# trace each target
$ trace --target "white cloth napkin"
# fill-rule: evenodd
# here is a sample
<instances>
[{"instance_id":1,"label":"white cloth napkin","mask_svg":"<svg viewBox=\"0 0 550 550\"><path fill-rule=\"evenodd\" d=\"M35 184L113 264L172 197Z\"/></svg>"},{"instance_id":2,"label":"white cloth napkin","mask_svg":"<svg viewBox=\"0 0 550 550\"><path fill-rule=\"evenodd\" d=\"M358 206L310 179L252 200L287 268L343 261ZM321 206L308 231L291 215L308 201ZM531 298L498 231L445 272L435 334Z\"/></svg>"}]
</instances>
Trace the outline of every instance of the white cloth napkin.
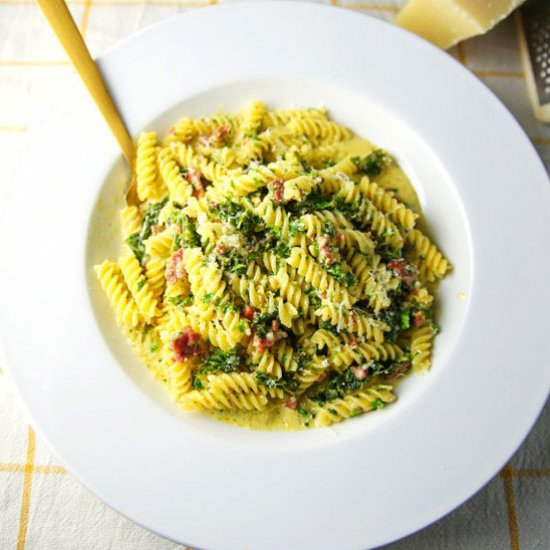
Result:
<instances>
[{"instance_id":1,"label":"white cloth napkin","mask_svg":"<svg viewBox=\"0 0 550 550\"><path fill-rule=\"evenodd\" d=\"M59 466L57 460L28 426L5 378L0 371L0 548L4 550L162 550L182 547L157 536L125 519L95 498ZM393 549L421 550L432 549L467 550L550 549L550 410L548 406L535 428L519 451L502 472L468 502L444 519L416 534L389 546ZM71 68L33 0L0 0L0 199L10 184L9 175L26 138L25 133L68 80L74 78ZM473 39L450 52L488 85L515 116L535 145L548 168L550 164L550 127L537 123L531 114L513 21L507 20L485 36ZM210 4L207 0L74 0L69 2L73 14L94 54L99 54L114 43L148 25L178 12ZM388 20L394 18L403 0L368 0L346 3L330 2Z\"/></svg>"}]
</instances>

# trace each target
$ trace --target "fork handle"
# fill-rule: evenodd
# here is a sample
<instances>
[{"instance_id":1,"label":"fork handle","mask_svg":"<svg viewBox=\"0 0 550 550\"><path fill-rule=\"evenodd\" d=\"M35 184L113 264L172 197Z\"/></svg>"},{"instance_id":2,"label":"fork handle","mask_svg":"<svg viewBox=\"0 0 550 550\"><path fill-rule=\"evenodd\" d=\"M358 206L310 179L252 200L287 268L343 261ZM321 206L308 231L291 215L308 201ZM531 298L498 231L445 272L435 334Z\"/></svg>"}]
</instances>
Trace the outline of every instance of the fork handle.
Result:
<instances>
[{"instance_id":1,"label":"fork handle","mask_svg":"<svg viewBox=\"0 0 550 550\"><path fill-rule=\"evenodd\" d=\"M94 61L91 56L64 0L36 0L70 59L77 72L80 76L115 137L130 167L133 166L135 151L134 145L113 101L107 89L104 81Z\"/></svg>"}]
</instances>

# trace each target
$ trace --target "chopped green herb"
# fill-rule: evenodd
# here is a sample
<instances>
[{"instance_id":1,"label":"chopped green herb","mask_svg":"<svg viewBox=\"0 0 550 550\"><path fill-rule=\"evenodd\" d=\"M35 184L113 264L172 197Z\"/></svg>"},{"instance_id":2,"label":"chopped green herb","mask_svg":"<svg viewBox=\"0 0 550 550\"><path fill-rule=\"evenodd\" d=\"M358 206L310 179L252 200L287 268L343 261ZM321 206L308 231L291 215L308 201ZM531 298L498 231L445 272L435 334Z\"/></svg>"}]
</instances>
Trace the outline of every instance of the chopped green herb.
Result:
<instances>
[{"instance_id":1,"label":"chopped green herb","mask_svg":"<svg viewBox=\"0 0 550 550\"><path fill-rule=\"evenodd\" d=\"M168 302L176 306L180 306L182 307L190 305L192 305L194 299L190 296L185 297L181 295L177 296L168 298Z\"/></svg>"},{"instance_id":2,"label":"chopped green herb","mask_svg":"<svg viewBox=\"0 0 550 550\"><path fill-rule=\"evenodd\" d=\"M342 283L347 287L355 286L358 282L352 272L343 270L341 262L333 262L333 263L325 267L326 271L331 275L338 281Z\"/></svg>"},{"instance_id":3,"label":"chopped green herb","mask_svg":"<svg viewBox=\"0 0 550 550\"><path fill-rule=\"evenodd\" d=\"M222 307L221 309L223 314L230 312L236 313L240 312L240 308L233 303L231 302L226 302Z\"/></svg>"},{"instance_id":4,"label":"chopped green herb","mask_svg":"<svg viewBox=\"0 0 550 550\"><path fill-rule=\"evenodd\" d=\"M257 381L264 386L269 389L274 389L280 387L280 380L275 379L262 372L257 372L256 375Z\"/></svg>"},{"instance_id":5,"label":"chopped green herb","mask_svg":"<svg viewBox=\"0 0 550 550\"><path fill-rule=\"evenodd\" d=\"M351 158L352 160L357 167L358 172L366 175L370 177L375 177L381 174L384 168L386 168L391 162L391 157L385 152L379 149L362 158L358 157Z\"/></svg>"},{"instance_id":6,"label":"chopped green herb","mask_svg":"<svg viewBox=\"0 0 550 550\"><path fill-rule=\"evenodd\" d=\"M321 403L325 403L337 399L343 398L347 393L356 391L362 389L367 382L367 379L362 380L356 379L352 371L347 369L344 373L340 374L334 372L330 374L326 381L323 383L324 389L314 394L309 396L311 400Z\"/></svg>"},{"instance_id":7,"label":"chopped green herb","mask_svg":"<svg viewBox=\"0 0 550 550\"><path fill-rule=\"evenodd\" d=\"M409 309L405 309L401 311L400 320L400 328L404 330L410 328L410 322L411 312Z\"/></svg>"},{"instance_id":8,"label":"chopped green herb","mask_svg":"<svg viewBox=\"0 0 550 550\"><path fill-rule=\"evenodd\" d=\"M290 247L288 244L282 241L279 241L275 247L272 250L275 255L282 258L286 258L290 257L291 252Z\"/></svg>"},{"instance_id":9,"label":"chopped green herb","mask_svg":"<svg viewBox=\"0 0 550 550\"><path fill-rule=\"evenodd\" d=\"M265 237L261 241L260 250L262 251L269 250L278 257L287 258L290 256L290 247L287 242L284 241L282 237L280 228L271 226L265 232Z\"/></svg>"},{"instance_id":10,"label":"chopped green herb","mask_svg":"<svg viewBox=\"0 0 550 550\"><path fill-rule=\"evenodd\" d=\"M296 391L299 386L299 382L296 378L293 373L289 373L287 372L283 373L283 377L280 379L276 379L272 378L264 373L258 372L256 374L257 381L264 386L269 389L275 389L279 388L288 393L292 393Z\"/></svg>"},{"instance_id":11,"label":"chopped green herb","mask_svg":"<svg viewBox=\"0 0 550 550\"><path fill-rule=\"evenodd\" d=\"M374 363L369 366L369 373L373 376L386 376L391 374L395 367L397 363L393 361L391 364L385 365L381 363Z\"/></svg>"},{"instance_id":12,"label":"chopped green herb","mask_svg":"<svg viewBox=\"0 0 550 550\"><path fill-rule=\"evenodd\" d=\"M196 222L191 218L185 215L182 216L181 227L182 231L180 235L180 245L188 248L192 248L200 246L201 242L200 236L196 229Z\"/></svg>"},{"instance_id":13,"label":"chopped green herb","mask_svg":"<svg viewBox=\"0 0 550 550\"><path fill-rule=\"evenodd\" d=\"M332 196L325 196L316 191L312 191L302 201L294 203L289 203L287 206L287 210L292 213L299 215L310 213L314 213L318 211L332 208L334 205L334 200Z\"/></svg>"},{"instance_id":14,"label":"chopped green herb","mask_svg":"<svg viewBox=\"0 0 550 550\"><path fill-rule=\"evenodd\" d=\"M136 287L138 291L141 291L145 285L146 284L146 280L143 276L139 278L136 284Z\"/></svg>"},{"instance_id":15,"label":"chopped green herb","mask_svg":"<svg viewBox=\"0 0 550 550\"><path fill-rule=\"evenodd\" d=\"M335 227L333 223L329 221L328 221L324 223L323 230L323 234L327 235L331 237L335 237L336 231Z\"/></svg>"},{"instance_id":16,"label":"chopped green herb","mask_svg":"<svg viewBox=\"0 0 550 550\"><path fill-rule=\"evenodd\" d=\"M204 386L200 379L197 377L196 376L193 382L193 387L196 389L200 390L204 389Z\"/></svg>"},{"instance_id":17,"label":"chopped green herb","mask_svg":"<svg viewBox=\"0 0 550 550\"><path fill-rule=\"evenodd\" d=\"M312 287L307 291L307 295L309 299L311 307L317 310L320 306L321 308L322 303L321 299L318 297L316 289Z\"/></svg>"},{"instance_id":18,"label":"chopped green herb","mask_svg":"<svg viewBox=\"0 0 550 550\"><path fill-rule=\"evenodd\" d=\"M385 333L385 339L391 342L394 341L409 319L409 327L410 325L410 309L403 306L403 293L400 291L392 295L392 302L390 306L379 313L379 319L390 327L389 331Z\"/></svg>"},{"instance_id":19,"label":"chopped green herb","mask_svg":"<svg viewBox=\"0 0 550 550\"><path fill-rule=\"evenodd\" d=\"M258 314L254 315L252 322L252 328L256 335L262 338L272 329L272 322L277 319L277 315L275 311L270 313L266 313Z\"/></svg>"},{"instance_id":20,"label":"chopped green herb","mask_svg":"<svg viewBox=\"0 0 550 550\"><path fill-rule=\"evenodd\" d=\"M140 263L142 263L145 252L145 247L140 237L140 233L135 233L126 239L126 242Z\"/></svg>"},{"instance_id":21,"label":"chopped green herb","mask_svg":"<svg viewBox=\"0 0 550 550\"><path fill-rule=\"evenodd\" d=\"M336 334L338 333L337 328L337 326L329 322L331 321L320 321L319 325L321 329L323 329L333 333Z\"/></svg>"},{"instance_id":22,"label":"chopped green herb","mask_svg":"<svg viewBox=\"0 0 550 550\"><path fill-rule=\"evenodd\" d=\"M158 223L158 216L161 209L166 203L168 200L167 198L160 202L153 203L149 206L144 216L141 227L139 232L133 234L125 240L126 242L135 255L139 262L142 264L145 251L144 241L150 237L152 233L152 227Z\"/></svg>"},{"instance_id":23,"label":"chopped green herb","mask_svg":"<svg viewBox=\"0 0 550 550\"><path fill-rule=\"evenodd\" d=\"M182 247L182 244L181 233L176 233L173 237L171 247L171 251L174 252L178 250Z\"/></svg>"},{"instance_id":24,"label":"chopped green herb","mask_svg":"<svg viewBox=\"0 0 550 550\"><path fill-rule=\"evenodd\" d=\"M239 255L238 251L234 249L228 249L214 257L215 259L220 266L226 271L241 276L245 274L247 269L247 265L245 259Z\"/></svg>"},{"instance_id":25,"label":"chopped green herb","mask_svg":"<svg viewBox=\"0 0 550 550\"><path fill-rule=\"evenodd\" d=\"M370 405L370 410L376 410L380 408L384 408L385 404L380 398L375 399Z\"/></svg>"},{"instance_id":26,"label":"chopped green herb","mask_svg":"<svg viewBox=\"0 0 550 550\"><path fill-rule=\"evenodd\" d=\"M221 349L215 348L202 363L198 370L201 373L229 373L237 371L241 365L242 359L237 353L235 349L227 352L222 351Z\"/></svg>"},{"instance_id":27,"label":"chopped green herb","mask_svg":"<svg viewBox=\"0 0 550 550\"><path fill-rule=\"evenodd\" d=\"M306 228L305 224L302 220L298 219L292 219L291 223L290 221L289 232L290 236L295 237L300 233L304 233L306 232Z\"/></svg>"},{"instance_id":28,"label":"chopped green herb","mask_svg":"<svg viewBox=\"0 0 550 550\"><path fill-rule=\"evenodd\" d=\"M226 201L218 206L215 211L220 218L231 225L236 229L248 236L262 230L266 226L260 217L249 211L242 206L232 201Z\"/></svg>"}]
</instances>

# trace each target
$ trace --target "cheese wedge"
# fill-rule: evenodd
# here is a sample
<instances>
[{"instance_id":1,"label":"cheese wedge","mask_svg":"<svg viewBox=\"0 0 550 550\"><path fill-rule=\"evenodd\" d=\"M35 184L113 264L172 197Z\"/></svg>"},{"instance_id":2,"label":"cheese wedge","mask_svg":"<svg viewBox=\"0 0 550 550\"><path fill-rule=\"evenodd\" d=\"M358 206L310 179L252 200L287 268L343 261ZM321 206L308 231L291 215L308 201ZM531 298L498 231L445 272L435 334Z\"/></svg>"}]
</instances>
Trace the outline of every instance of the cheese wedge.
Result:
<instances>
[{"instance_id":1,"label":"cheese wedge","mask_svg":"<svg viewBox=\"0 0 550 550\"><path fill-rule=\"evenodd\" d=\"M410 0L397 16L395 23L423 37L438 46L445 49L467 38L484 33L494 26L521 4L525 0Z\"/></svg>"}]
</instances>

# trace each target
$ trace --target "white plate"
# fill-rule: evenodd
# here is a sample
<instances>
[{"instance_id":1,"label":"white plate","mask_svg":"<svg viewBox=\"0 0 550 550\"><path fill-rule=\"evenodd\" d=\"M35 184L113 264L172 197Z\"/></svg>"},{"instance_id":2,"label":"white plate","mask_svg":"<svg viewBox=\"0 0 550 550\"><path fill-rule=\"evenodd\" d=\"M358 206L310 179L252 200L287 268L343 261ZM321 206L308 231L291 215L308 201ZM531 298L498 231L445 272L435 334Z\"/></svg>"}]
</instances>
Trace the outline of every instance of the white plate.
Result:
<instances>
[{"instance_id":1,"label":"white plate","mask_svg":"<svg viewBox=\"0 0 550 550\"><path fill-rule=\"evenodd\" d=\"M544 170L526 136L495 97L447 55L402 30L368 17L335 8L292 3L261 3L207 8L175 17L128 40L101 58L100 64L133 134L146 127L163 131L178 115L210 113L222 104L231 110L256 97L273 106L326 104L334 118L393 152L414 180L434 234L455 268L441 287L439 322L443 329L437 340L432 372L411 378L400 387L398 404L329 429L297 433L258 433L223 425L203 417L177 411L127 351L91 275L91 264L114 251L115 211L121 199L125 172L117 148L79 83L66 93L34 131L10 190L2 231L1 332L11 375L37 429L78 479L108 504L135 521L167 537L197 547L213 549L356 549L375 546L402 537L446 514L488 482L523 440L544 404L550 384L546 345L550 307L550 262L546 254L550 232L550 187Z\"/></svg>"}]
</instances>

